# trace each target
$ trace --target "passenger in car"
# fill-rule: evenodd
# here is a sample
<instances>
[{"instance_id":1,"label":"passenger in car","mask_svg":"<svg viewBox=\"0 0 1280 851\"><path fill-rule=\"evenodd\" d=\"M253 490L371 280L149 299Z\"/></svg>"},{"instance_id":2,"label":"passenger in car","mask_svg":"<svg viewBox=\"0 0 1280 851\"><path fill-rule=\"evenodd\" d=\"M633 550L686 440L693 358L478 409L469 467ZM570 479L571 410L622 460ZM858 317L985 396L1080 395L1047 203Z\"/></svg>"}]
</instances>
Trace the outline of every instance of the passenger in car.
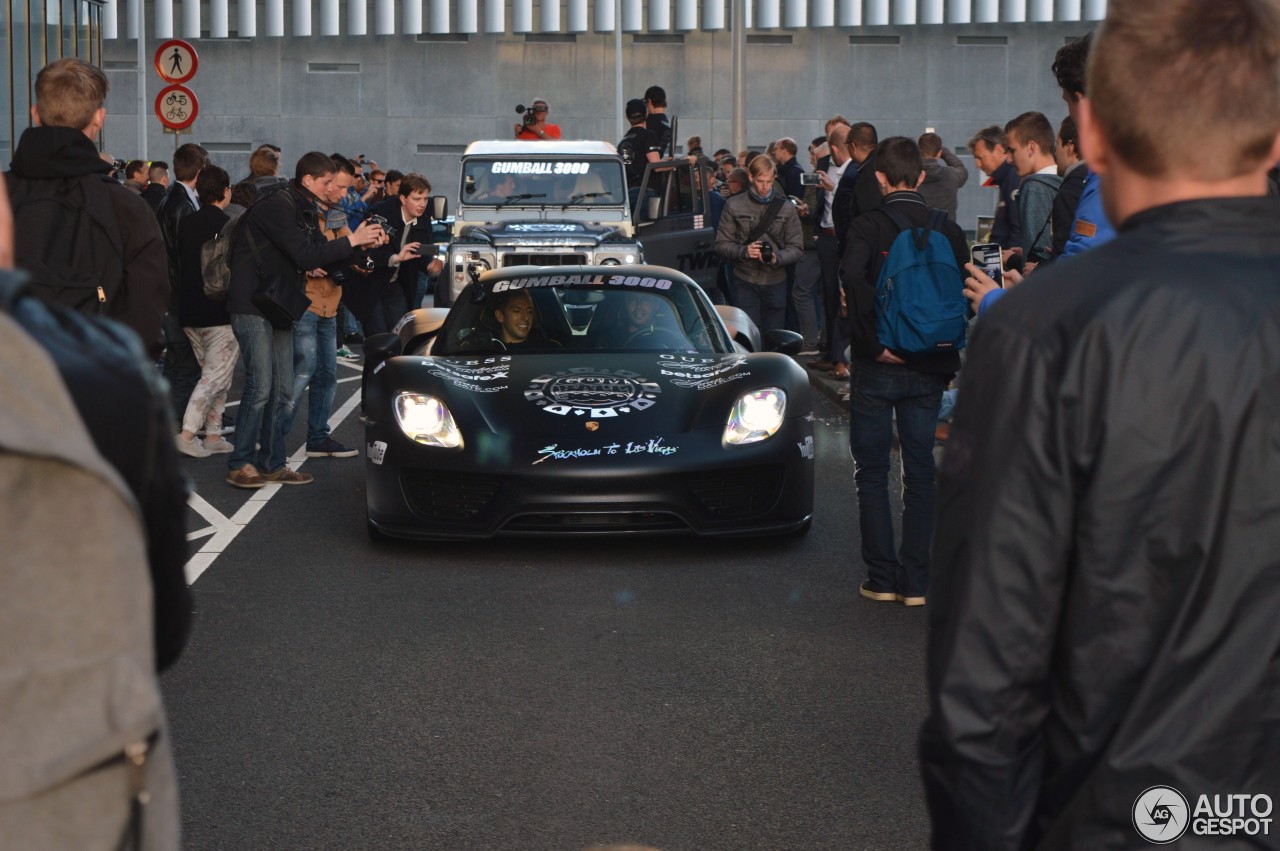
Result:
<instances>
[{"instance_id":1,"label":"passenger in car","mask_svg":"<svg viewBox=\"0 0 1280 851\"><path fill-rule=\"evenodd\" d=\"M618 323L600 334L599 346L603 348L679 348L687 346L688 342L678 330L666 302L662 297L642 292L627 292L624 298L624 309Z\"/></svg>"}]
</instances>

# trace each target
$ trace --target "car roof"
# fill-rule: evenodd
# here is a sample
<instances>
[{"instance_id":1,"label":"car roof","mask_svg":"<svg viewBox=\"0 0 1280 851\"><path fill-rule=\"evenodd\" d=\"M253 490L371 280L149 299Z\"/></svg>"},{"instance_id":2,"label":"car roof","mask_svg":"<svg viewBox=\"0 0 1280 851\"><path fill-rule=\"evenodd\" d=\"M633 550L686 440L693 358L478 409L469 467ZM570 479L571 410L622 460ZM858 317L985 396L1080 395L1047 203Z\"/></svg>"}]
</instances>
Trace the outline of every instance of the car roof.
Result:
<instances>
[{"instance_id":1,"label":"car roof","mask_svg":"<svg viewBox=\"0 0 1280 851\"><path fill-rule=\"evenodd\" d=\"M544 141L492 140L471 142L464 151L464 156L533 156L558 155L581 156L617 156L617 151L613 144L594 140Z\"/></svg>"}]
</instances>

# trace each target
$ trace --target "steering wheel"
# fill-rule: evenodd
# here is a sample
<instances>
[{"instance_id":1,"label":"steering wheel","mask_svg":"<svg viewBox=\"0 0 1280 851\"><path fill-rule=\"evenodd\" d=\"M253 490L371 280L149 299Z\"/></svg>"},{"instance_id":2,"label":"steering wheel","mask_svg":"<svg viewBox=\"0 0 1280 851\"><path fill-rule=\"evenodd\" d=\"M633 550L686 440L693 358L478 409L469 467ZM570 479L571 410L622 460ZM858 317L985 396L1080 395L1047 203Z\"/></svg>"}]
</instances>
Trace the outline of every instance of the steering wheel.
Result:
<instances>
[{"instance_id":1,"label":"steering wheel","mask_svg":"<svg viewBox=\"0 0 1280 851\"><path fill-rule=\"evenodd\" d=\"M689 342L683 336L674 330L662 328L654 328L652 329L643 329L630 335L624 343L622 348L630 348L635 341L642 339L646 342L645 348L664 349L685 349L689 347Z\"/></svg>"}]
</instances>

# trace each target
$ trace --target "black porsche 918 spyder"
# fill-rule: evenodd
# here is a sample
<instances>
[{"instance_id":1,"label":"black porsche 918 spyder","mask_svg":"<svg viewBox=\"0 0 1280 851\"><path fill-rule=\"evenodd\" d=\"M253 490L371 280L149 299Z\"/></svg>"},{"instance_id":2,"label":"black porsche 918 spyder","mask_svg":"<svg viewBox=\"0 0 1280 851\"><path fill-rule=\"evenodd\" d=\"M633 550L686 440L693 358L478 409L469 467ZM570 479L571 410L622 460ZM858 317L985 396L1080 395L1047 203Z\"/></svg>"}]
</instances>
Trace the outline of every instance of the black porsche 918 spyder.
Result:
<instances>
[{"instance_id":1,"label":"black porsche 918 spyder","mask_svg":"<svg viewBox=\"0 0 1280 851\"><path fill-rule=\"evenodd\" d=\"M393 333L367 340L363 392L368 522L372 538L484 538L499 534L674 533L745 535L803 533L811 521L814 484L814 446L810 388L805 370L785 354L799 349L801 337L785 330L762 335L737 308L714 307L694 281L671 269L649 266L513 267L487 273L461 293L451 310L425 309L406 314Z\"/></svg>"}]
</instances>

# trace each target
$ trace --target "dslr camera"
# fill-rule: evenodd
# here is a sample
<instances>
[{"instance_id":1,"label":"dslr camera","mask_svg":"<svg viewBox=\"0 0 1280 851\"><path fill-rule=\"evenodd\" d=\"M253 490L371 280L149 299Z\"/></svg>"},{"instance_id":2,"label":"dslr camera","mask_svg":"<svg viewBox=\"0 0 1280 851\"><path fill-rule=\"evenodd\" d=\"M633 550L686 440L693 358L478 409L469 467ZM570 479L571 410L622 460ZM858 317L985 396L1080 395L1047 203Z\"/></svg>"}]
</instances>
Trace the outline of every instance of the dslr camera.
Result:
<instances>
[{"instance_id":1,"label":"dslr camera","mask_svg":"<svg viewBox=\"0 0 1280 851\"><path fill-rule=\"evenodd\" d=\"M774 260L774 250L772 244L766 241L761 243L760 252L760 259L762 263L768 264L772 264Z\"/></svg>"},{"instance_id":2,"label":"dslr camera","mask_svg":"<svg viewBox=\"0 0 1280 851\"><path fill-rule=\"evenodd\" d=\"M516 113L523 116L522 120L525 127L533 125L537 120L536 116L531 107L527 107L522 104L518 104L515 108Z\"/></svg>"}]
</instances>

